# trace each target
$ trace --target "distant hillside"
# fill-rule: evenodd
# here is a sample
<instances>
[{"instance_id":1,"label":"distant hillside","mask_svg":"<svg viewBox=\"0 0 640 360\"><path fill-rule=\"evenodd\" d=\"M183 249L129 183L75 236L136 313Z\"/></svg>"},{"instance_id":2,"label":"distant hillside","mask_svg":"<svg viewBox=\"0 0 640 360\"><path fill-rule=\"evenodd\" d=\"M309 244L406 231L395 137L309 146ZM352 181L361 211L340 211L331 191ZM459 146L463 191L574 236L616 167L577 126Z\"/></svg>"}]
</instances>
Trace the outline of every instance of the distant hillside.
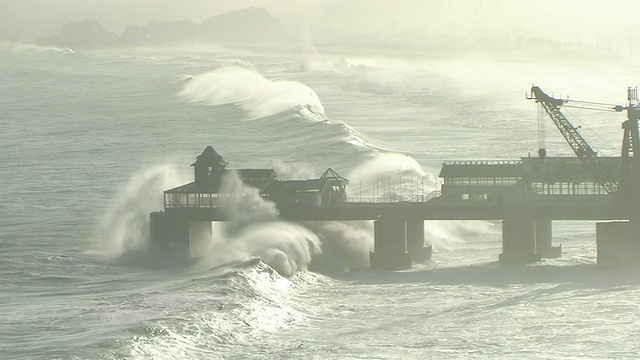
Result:
<instances>
[{"instance_id":1,"label":"distant hillside","mask_svg":"<svg viewBox=\"0 0 640 360\"><path fill-rule=\"evenodd\" d=\"M118 36L114 33L106 31L104 27L96 21L91 19L85 19L80 21L66 24L62 28L60 34L47 38L37 40L36 42L43 45L49 45L76 48L89 48L115 46L119 40Z\"/></svg>"},{"instance_id":2,"label":"distant hillside","mask_svg":"<svg viewBox=\"0 0 640 360\"><path fill-rule=\"evenodd\" d=\"M238 43L255 45L260 44L271 44L280 43L286 40L290 37L288 30L280 21L272 16L265 10L261 8L253 7L239 10L212 17L202 22L201 26L205 40L226 44L234 44Z\"/></svg>"},{"instance_id":3,"label":"distant hillside","mask_svg":"<svg viewBox=\"0 0 640 360\"><path fill-rule=\"evenodd\" d=\"M36 40L38 44L77 48L87 48L125 46L169 46L203 44L235 45L239 46L248 45L267 45L284 44L290 41L291 37L287 28L277 19L261 8L252 7L211 17L199 24L189 20L160 22L152 21L145 25L128 25L120 38L115 34L106 31L97 21L88 19L67 24L62 29L60 34L48 38Z\"/></svg>"}]
</instances>

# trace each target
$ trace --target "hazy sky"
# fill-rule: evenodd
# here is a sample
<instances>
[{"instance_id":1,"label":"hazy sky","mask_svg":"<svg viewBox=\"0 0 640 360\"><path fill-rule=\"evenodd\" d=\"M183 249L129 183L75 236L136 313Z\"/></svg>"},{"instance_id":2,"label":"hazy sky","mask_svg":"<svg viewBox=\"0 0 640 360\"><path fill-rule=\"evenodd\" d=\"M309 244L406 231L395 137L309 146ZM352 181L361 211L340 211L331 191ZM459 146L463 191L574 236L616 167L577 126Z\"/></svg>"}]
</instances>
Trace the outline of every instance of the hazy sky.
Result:
<instances>
[{"instance_id":1,"label":"hazy sky","mask_svg":"<svg viewBox=\"0 0 640 360\"><path fill-rule=\"evenodd\" d=\"M292 28L301 28L307 23L318 35L333 36L342 36L346 34L429 33L492 37L514 37L520 34L534 36L554 37L564 41L593 41L604 37L637 38L639 33L635 26L636 14L640 13L640 2L628 0L605 1L597 0L526 0L450 0L276 0L34 0L0 0L0 38L28 39L55 34L67 22L90 18L97 20L110 31L120 34L128 24L145 24L153 19L160 21L189 19L199 22L208 17L225 12L250 6L261 6Z\"/></svg>"}]
</instances>

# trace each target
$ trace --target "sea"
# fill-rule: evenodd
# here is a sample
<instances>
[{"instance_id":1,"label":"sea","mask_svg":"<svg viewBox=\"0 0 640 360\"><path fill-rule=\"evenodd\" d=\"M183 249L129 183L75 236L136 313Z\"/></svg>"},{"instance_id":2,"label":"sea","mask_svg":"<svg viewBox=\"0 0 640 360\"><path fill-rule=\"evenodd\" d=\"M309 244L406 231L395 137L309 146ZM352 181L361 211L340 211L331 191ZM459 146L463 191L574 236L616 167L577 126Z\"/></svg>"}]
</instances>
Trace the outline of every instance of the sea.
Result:
<instances>
[{"instance_id":1,"label":"sea","mask_svg":"<svg viewBox=\"0 0 640 360\"><path fill-rule=\"evenodd\" d=\"M413 186L389 182L385 192L430 193L443 185L438 173L444 160L514 160L535 155L542 143L550 156L571 156L571 150L555 127L526 96L533 83L558 97L625 105L628 86L640 84L640 66L634 57L576 53L464 50L450 51L332 46L297 49L215 47L80 50L3 42L0 49L0 359L632 359L640 354L640 270L597 268L594 221L554 221L553 244L562 246L562 257L522 266L500 266L501 226L499 221L426 221L425 244L433 246L433 259L405 271L376 271L369 268L369 253L373 248L373 225L369 222L291 223L278 218L276 209L249 188L234 206L234 226L211 224L211 235L190 262L173 261L149 251L149 213L163 209L162 191L194 180L192 163L206 146L213 146L233 168L273 168L281 179L317 179L328 167L350 180L350 198L380 198L379 180L401 176ZM573 108L566 114L603 156L619 155L624 114Z\"/></svg>"}]
</instances>

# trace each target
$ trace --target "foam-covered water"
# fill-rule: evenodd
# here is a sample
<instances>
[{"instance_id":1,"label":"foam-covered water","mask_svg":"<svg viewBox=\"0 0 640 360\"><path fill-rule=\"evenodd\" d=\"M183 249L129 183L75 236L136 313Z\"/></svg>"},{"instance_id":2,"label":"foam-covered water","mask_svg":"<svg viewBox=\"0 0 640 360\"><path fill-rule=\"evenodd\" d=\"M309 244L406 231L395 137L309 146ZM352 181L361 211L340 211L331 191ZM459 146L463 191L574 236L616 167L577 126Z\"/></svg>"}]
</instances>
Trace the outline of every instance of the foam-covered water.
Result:
<instances>
[{"instance_id":1,"label":"foam-covered water","mask_svg":"<svg viewBox=\"0 0 640 360\"><path fill-rule=\"evenodd\" d=\"M121 50L85 52L3 42L0 46L0 142L3 146L0 197L0 358L16 359L415 358L634 358L639 351L636 339L639 285L637 270L602 271L595 268L595 224L586 222L554 222L554 242L563 244L563 257L528 266L506 268L495 263L501 250L499 222L427 222L426 237L435 247L433 261L404 272L369 271L368 254L374 248L371 222L283 222L274 207L231 175L224 183L237 196L226 207L232 222L213 224L195 261L187 265L148 252L148 212L162 208L161 191L192 180L190 164L206 145L213 145L234 168L272 167L284 178L312 178L330 167L350 179L349 196L367 198L431 192L439 187L437 176L442 160L519 158L537 150L536 106L524 100L524 92L531 83L576 93L574 98L614 103L622 101L636 64L623 69L601 61L568 63L498 59L376 55L339 55L314 51L271 54L246 51L235 54L198 50ZM620 142L617 114L574 114L598 136L589 139L603 152ZM549 127L547 145L551 154L570 154L562 138Z\"/></svg>"}]
</instances>

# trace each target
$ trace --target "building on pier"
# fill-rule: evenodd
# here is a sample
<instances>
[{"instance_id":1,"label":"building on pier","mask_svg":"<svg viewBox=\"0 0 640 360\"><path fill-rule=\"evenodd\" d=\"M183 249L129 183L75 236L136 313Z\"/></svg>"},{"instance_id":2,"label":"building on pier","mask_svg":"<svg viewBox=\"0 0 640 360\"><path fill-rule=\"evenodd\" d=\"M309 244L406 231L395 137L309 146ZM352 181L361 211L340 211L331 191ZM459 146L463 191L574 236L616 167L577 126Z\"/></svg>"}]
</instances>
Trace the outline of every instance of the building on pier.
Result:
<instances>
[{"instance_id":1,"label":"building on pier","mask_svg":"<svg viewBox=\"0 0 640 360\"><path fill-rule=\"evenodd\" d=\"M508 263L519 263L535 261L540 257L553 258L561 256L561 246L553 246L550 209L561 206L577 214L585 212L595 204L613 204L613 199L602 185L603 181L615 182L619 181L621 169L621 158L613 157L599 158L608 178L598 180L578 157L554 157L545 159L526 157L516 161L495 160L491 161L450 161L444 163L440 175L443 179L441 203L462 208L501 208L510 209L503 220L503 252L500 256L500 261ZM531 212L525 216L517 216L517 209L534 209L541 206L544 210ZM603 244L598 248L606 248Z\"/></svg>"},{"instance_id":2,"label":"building on pier","mask_svg":"<svg viewBox=\"0 0 640 360\"><path fill-rule=\"evenodd\" d=\"M601 184L577 157L557 157L547 158L542 161L538 158L524 157L519 160L459 161L445 161L439 176L443 178L442 193L442 201L464 205L480 204L513 206L534 203L538 201L548 202L552 201L577 203L582 202L591 202L597 199L607 198L608 194ZM621 158L615 157L604 158L600 160L608 170L609 181L618 181L620 172Z\"/></svg>"},{"instance_id":3,"label":"building on pier","mask_svg":"<svg viewBox=\"0 0 640 360\"><path fill-rule=\"evenodd\" d=\"M280 207L293 207L297 206L314 207L323 207L332 206L346 201L346 187L350 182L330 168L325 171L322 176L316 179L298 180L279 180L274 169L226 169L228 163L209 145L192 165L194 169L194 181L168 190L164 191L164 206L165 210L185 208L217 208L223 199L237 196L233 189L223 180L236 176L246 186L256 189L262 198L275 202Z\"/></svg>"},{"instance_id":4,"label":"building on pier","mask_svg":"<svg viewBox=\"0 0 640 360\"><path fill-rule=\"evenodd\" d=\"M265 198L270 199L281 207L286 206L297 206L326 207L336 205L347 201L346 187L350 181L336 173L331 167L325 171L321 177L317 179L301 180L278 180L272 183L270 187L265 190L264 194Z\"/></svg>"}]
</instances>

